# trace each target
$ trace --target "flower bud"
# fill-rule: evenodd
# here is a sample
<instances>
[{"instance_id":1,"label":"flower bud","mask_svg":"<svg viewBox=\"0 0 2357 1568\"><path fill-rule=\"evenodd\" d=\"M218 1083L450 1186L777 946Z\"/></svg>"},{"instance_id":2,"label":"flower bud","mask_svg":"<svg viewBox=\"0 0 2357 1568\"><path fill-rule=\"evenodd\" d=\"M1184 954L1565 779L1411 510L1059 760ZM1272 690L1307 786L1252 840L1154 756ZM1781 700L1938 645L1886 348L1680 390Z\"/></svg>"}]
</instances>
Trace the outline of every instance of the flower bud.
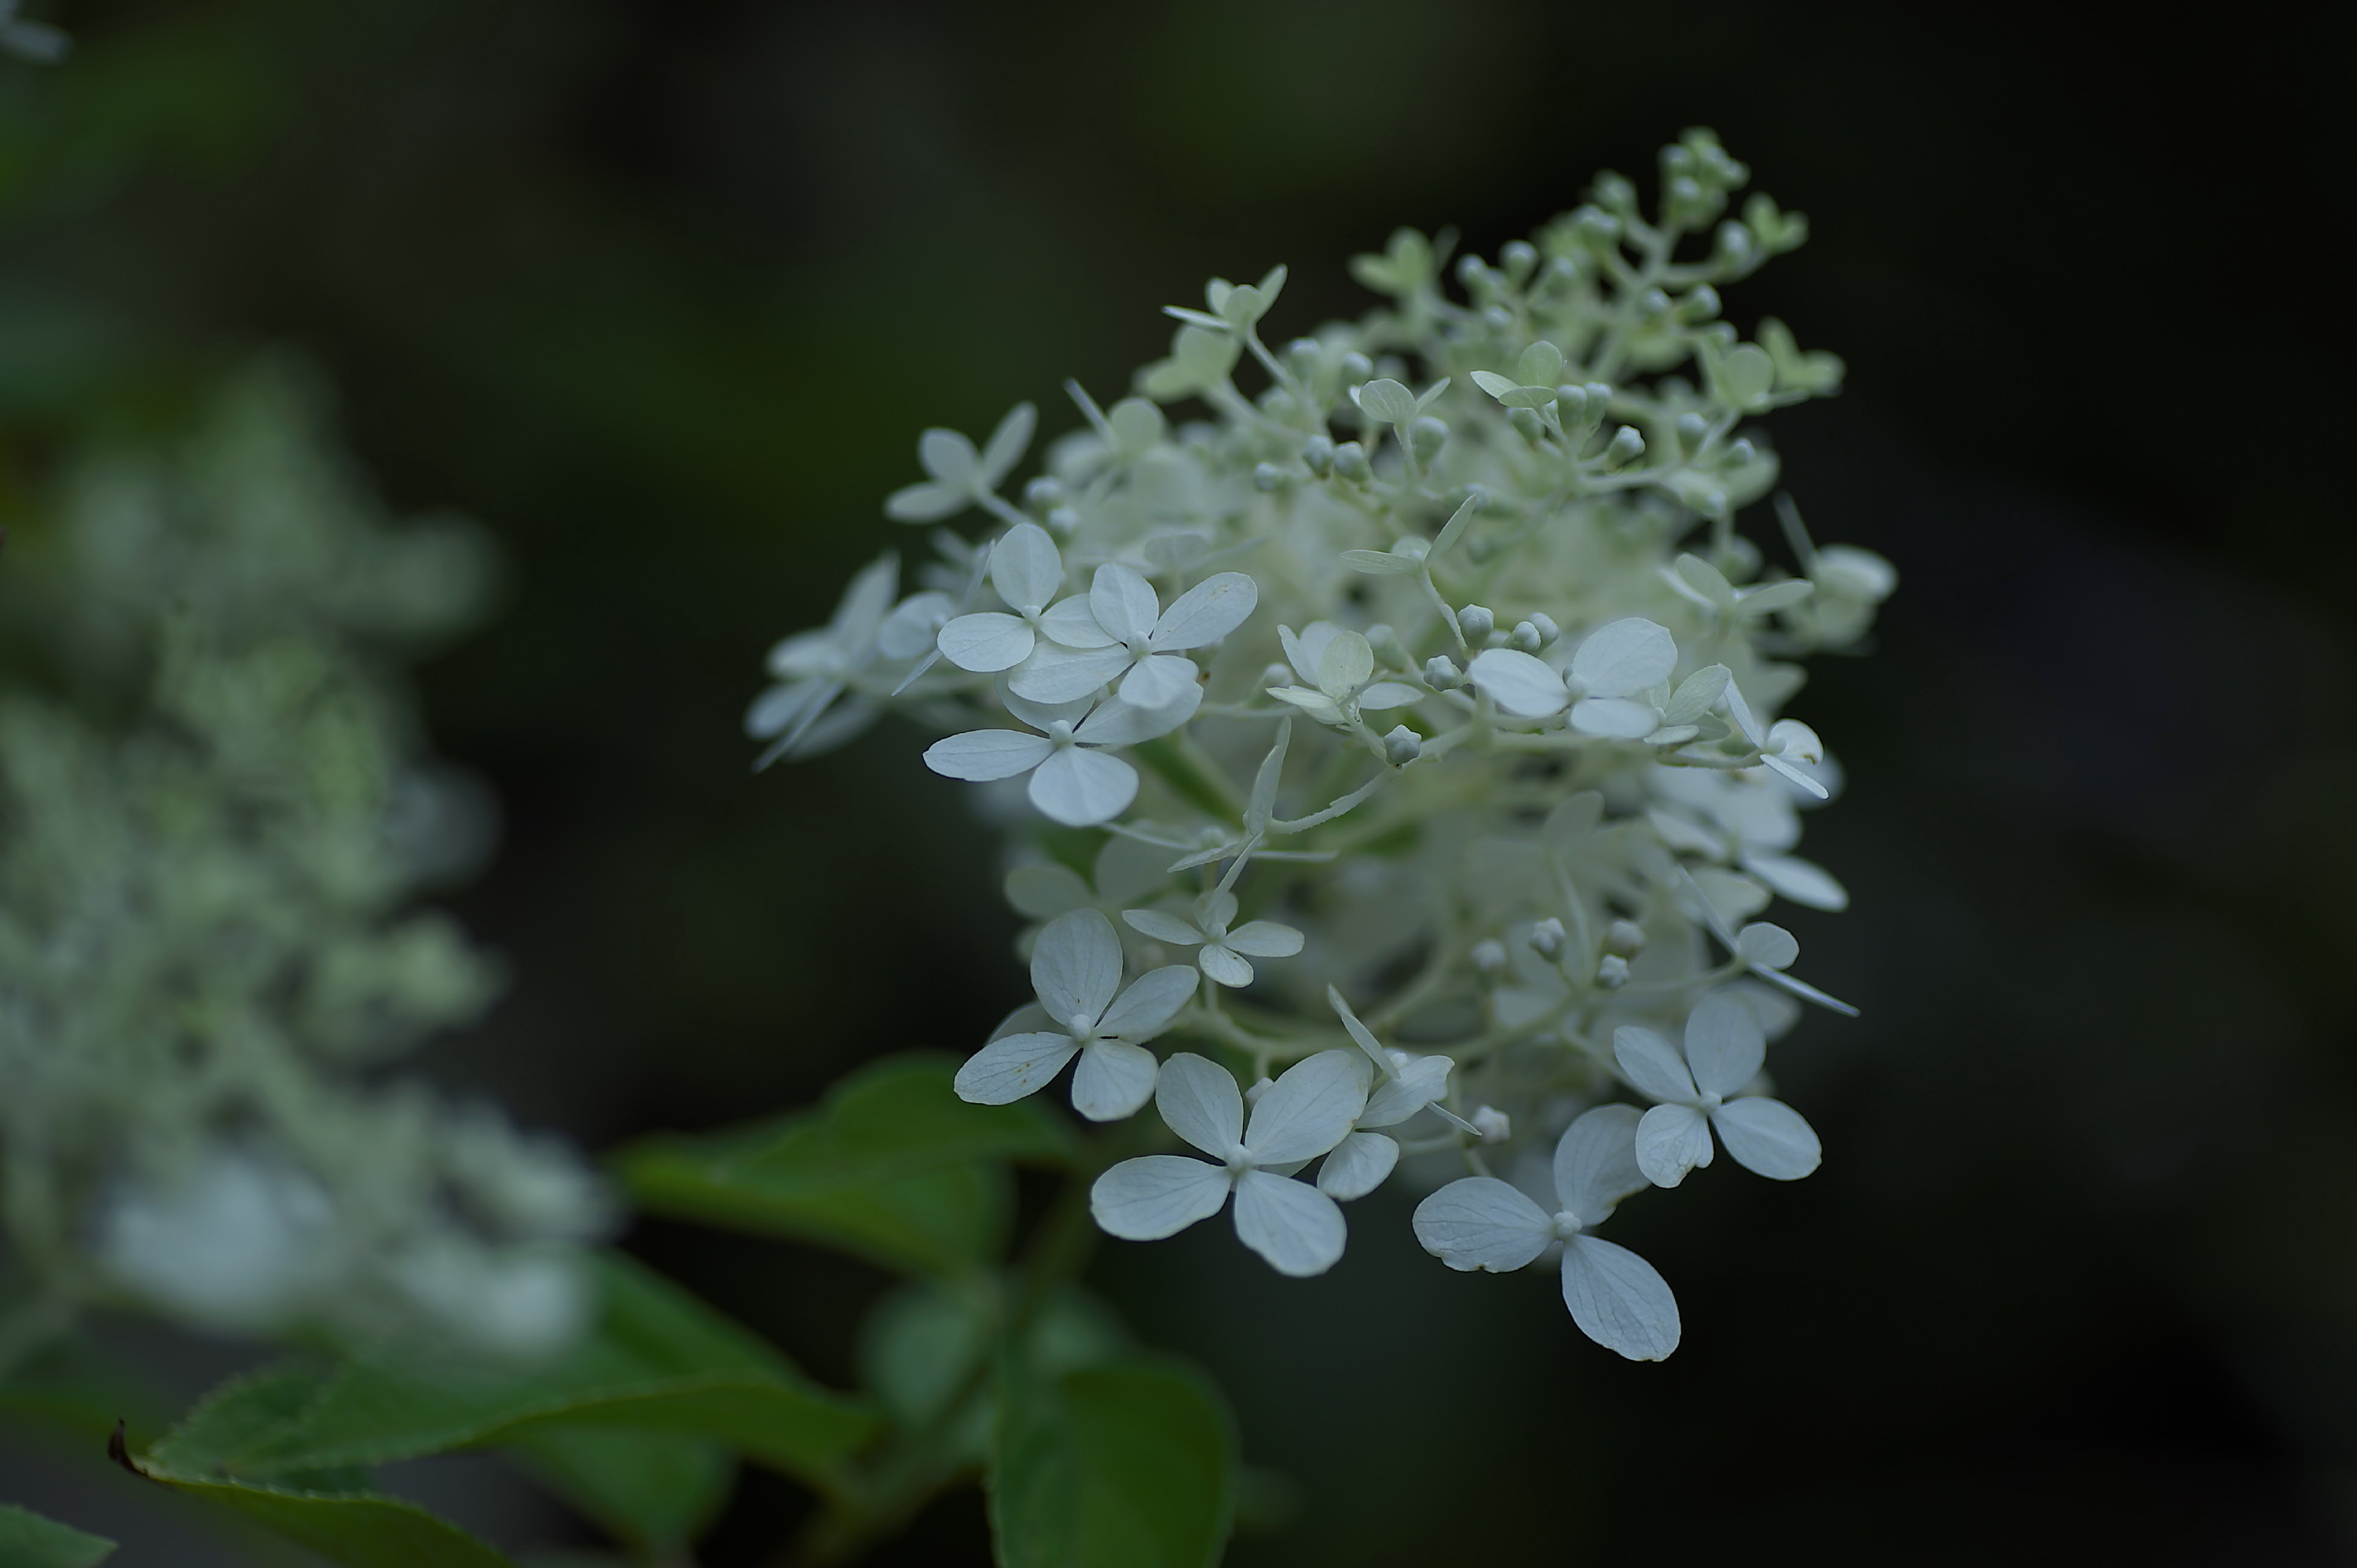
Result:
<instances>
[{"instance_id":1,"label":"flower bud","mask_svg":"<svg viewBox=\"0 0 2357 1568\"><path fill-rule=\"evenodd\" d=\"M1539 263L1539 254L1536 249L1525 241L1517 240L1507 242L1501 250L1500 262L1509 279L1518 285L1530 276Z\"/></svg>"},{"instance_id":2,"label":"flower bud","mask_svg":"<svg viewBox=\"0 0 2357 1568\"><path fill-rule=\"evenodd\" d=\"M1044 518L1044 523L1051 532L1068 536L1071 535L1080 526L1081 517L1075 509L1065 506L1051 509Z\"/></svg>"},{"instance_id":3,"label":"flower bud","mask_svg":"<svg viewBox=\"0 0 2357 1568\"><path fill-rule=\"evenodd\" d=\"M1698 448L1708 433L1709 424L1699 413L1690 412L1678 417L1674 427L1681 447L1688 454Z\"/></svg>"},{"instance_id":4,"label":"flower bud","mask_svg":"<svg viewBox=\"0 0 2357 1568\"><path fill-rule=\"evenodd\" d=\"M1727 450L1726 456L1729 466L1738 467L1747 465L1754 461L1758 456L1756 446L1749 438L1741 438L1732 443Z\"/></svg>"},{"instance_id":5,"label":"flower bud","mask_svg":"<svg viewBox=\"0 0 2357 1568\"><path fill-rule=\"evenodd\" d=\"M1372 479L1372 469L1363 446L1356 440L1337 445L1333 453L1332 470L1337 477L1356 483L1364 483Z\"/></svg>"},{"instance_id":6,"label":"flower bud","mask_svg":"<svg viewBox=\"0 0 2357 1568\"><path fill-rule=\"evenodd\" d=\"M1544 640L1536 626L1528 618L1516 623L1510 637L1510 645L1520 651L1536 654L1544 644Z\"/></svg>"},{"instance_id":7,"label":"flower bud","mask_svg":"<svg viewBox=\"0 0 2357 1568\"><path fill-rule=\"evenodd\" d=\"M1584 387L1567 384L1556 387L1556 404L1559 416L1566 424L1577 425L1587 422L1590 416L1589 399Z\"/></svg>"},{"instance_id":8,"label":"flower bud","mask_svg":"<svg viewBox=\"0 0 2357 1568\"><path fill-rule=\"evenodd\" d=\"M1531 947L1543 957L1553 958L1561 952L1566 943L1566 930L1559 918L1550 917L1536 922L1529 938Z\"/></svg>"},{"instance_id":9,"label":"flower bud","mask_svg":"<svg viewBox=\"0 0 2357 1568\"><path fill-rule=\"evenodd\" d=\"M1692 324L1716 319L1722 308L1720 296L1709 284L1701 284L1691 290L1678 305L1679 319Z\"/></svg>"},{"instance_id":10,"label":"flower bud","mask_svg":"<svg viewBox=\"0 0 2357 1568\"><path fill-rule=\"evenodd\" d=\"M1443 691L1453 690L1463 683L1463 674L1452 660L1444 655L1437 655L1427 660L1424 668L1425 682L1436 690Z\"/></svg>"},{"instance_id":11,"label":"flower bud","mask_svg":"<svg viewBox=\"0 0 2357 1568\"><path fill-rule=\"evenodd\" d=\"M1460 609L1456 616L1459 628L1469 641L1477 641L1486 639L1494 628L1494 615L1488 607L1478 605L1470 605Z\"/></svg>"},{"instance_id":12,"label":"flower bud","mask_svg":"<svg viewBox=\"0 0 2357 1568\"><path fill-rule=\"evenodd\" d=\"M1398 725L1383 736L1386 757L1395 767L1404 767L1420 757L1422 737L1405 725Z\"/></svg>"},{"instance_id":13,"label":"flower bud","mask_svg":"<svg viewBox=\"0 0 2357 1568\"><path fill-rule=\"evenodd\" d=\"M1506 1141L1512 1136L1511 1121L1507 1113L1493 1107L1484 1104L1476 1109L1469 1120L1486 1144L1499 1144Z\"/></svg>"},{"instance_id":14,"label":"flower bud","mask_svg":"<svg viewBox=\"0 0 2357 1568\"><path fill-rule=\"evenodd\" d=\"M1260 684L1265 688L1292 686L1299 683L1303 677L1285 662L1273 662L1265 667L1260 678Z\"/></svg>"},{"instance_id":15,"label":"flower bud","mask_svg":"<svg viewBox=\"0 0 2357 1568\"><path fill-rule=\"evenodd\" d=\"M1286 345L1285 352L1289 367L1297 377L1306 381L1315 377L1322 356L1319 345L1313 338L1297 338Z\"/></svg>"},{"instance_id":16,"label":"flower bud","mask_svg":"<svg viewBox=\"0 0 2357 1568\"><path fill-rule=\"evenodd\" d=\"M1359 385L1373 375L1373 363L1363 354L1353 351L1341 356L1340 366L1345 383L1349 385Z\"/></svg>"},{"instance_id":17,"label":"flower bud","mask_svg":"<svg viewBox=\"0 0 2357 1568\"><path fill-rule=\"evenodd\" d=\"M1459 258L1456 270L1457 280L1469 290L1478 287L1489 279L1489 270L1479 256L1469 253Z\"/></svg>"},{"instance_id":18,"label":"flower bud","mask_svg":"<svg viewBox=\"0 0 2357 1568\"><path fill-rule=\"evenodd\" d=\"M1037 514L1044 514L1062 502L1064 494L1063 488L1060 481L1049 475L1033 478L1026 486L1023 498L1026 508Z\"/></svg>"},{"instance_id":19,"label":"flower bud","mask_svg":"<svg viewBox=\"0 0 2357 1568\"><path fill-rule=\"evenodd\" d=\"M1622 176L1611 172L1599 175L1593 188L1597 202L1616 214L1632 212L1637 205L1637 193L1633 183Z\"/></svg>"},{"instance_id":20,"label":"flower bud","mask_svg":"<svg viewBox=\"0 0 2357 1568\"><path fill-rule=\"evenodd\" d=\"M1629 919L1614 919L1608 928L1603 943L1604 950L1609 954L1624 958L1633 957L1643 950L1647 939L1643 929Z\"/></svg>"},{"instance_id":21,"label":"flower bud","mask_svg":"<svg viewBox=\"0 0 2357 1568\"><path fill-rule=\"evenodd\" d=\"M1641 295L1636 302L1638 315L1644 320L1656 320L1669 314L1673 303L1667 294L1660 288L1652 288Z\"/></svg>"},{"instance_id":22,"label":"flower bud","mask_svg":"<svg viewBox=\"0 0 2357 1568\"><path fill-rule=\"evenodd\" d=\"M1436 460L1448 437L1449 430L1446 423L1436 417L1426 415L1415 419L1409 431L1412 450L1420 464L1428 465Z\"/></svg>"},{"instance_id":23,"label":"flower bud","mask_svg":"<svg viewBox=\"0 0 2357 1568\"><path fill-rule=\"evenodd\" d=\"M1544 438L1546 434L1546 427L1543 419L1534 410L1522 407L1506 409L1506 416L1511 426L1526 440L1534 444Z\"/></svg>"},{"instance_id":24,"label":"flower bud","mask_svg":"<svg viewBox=\"0 0 2357 1568\"><path fill-rule=\"evenodd\" d=\"M1256 465L1253 476L1253 481L1256 489L1263 493L1275 493L1287 487L1293 478L1285 469L1274 463L1263 462Z\"/></svg>"},{"instance_id":25,"label":"flower bud","mask_svg":"<svg viewBox=\"0 0 2357 1568\"><path fill-rule=\"evenodd\" d=\"M1544 612L1534 612L1528 621L1540 634L1543 645L1556 640L1561 635L1560 626L1550 617Z\"/></svg>"},{"instance_id":26,"label":"flower bud","mask_svg":"<svg viewBox=\"0 0 2357 1568\"><path fill-rule=\"evenodd\" d=\"M1617 990L1627 983L1630 977L1630 967L1627 960L1618 955L1607 955L1599 961L1596 983L1599 988L1606 990Z\"/></svg>"},{"instance_id":27,"label":"flower bud","mask_svg":"<svg viewBox=\"0 0 2357 1568\"><path fill-rule=\"evenodd\" d=\"M1256 1107L1265 1094L1273 1087L1273 1079L1265 1075L1259 1078L1243 1092L1247 1108Z\"/></svg>"},{"instance_id":28,"label":"flower bud","mask_svg":"<svg viewBox=\"0 0 2357 1568\"><path fill-rule=\"evenodd\" d=\"M1320 435L1312 437L1305 444L1300 454L1303 461L1315 477L1323 479L1331 472L1336 450L1335 443L1328 435Z\"/></svg>"},{"instance_id":29,"label":"flower bud","mask_svg":"<svg viewBox=\"0 0 2357 1568\"><path fill-rule=\"evenodd\" d=\"M1503 943L1494 939L1490 939L1475 943L1468 954L1476 970L1484 975L1494 975L1503 971L1509 961Z\"/></svg>"},{"instance_id":30,"label":"flower bud","mask_svg":"<svg viewBox=\"0 0 2357 1568\"><path fill-rule=\"evenodd\" d=\"M1631 462L1645 451L1645 443L1641 435L1634 427L1624 425L1616 432L1605 454L1607 467L1618 467Z\"/></svg>"}]
</instances>

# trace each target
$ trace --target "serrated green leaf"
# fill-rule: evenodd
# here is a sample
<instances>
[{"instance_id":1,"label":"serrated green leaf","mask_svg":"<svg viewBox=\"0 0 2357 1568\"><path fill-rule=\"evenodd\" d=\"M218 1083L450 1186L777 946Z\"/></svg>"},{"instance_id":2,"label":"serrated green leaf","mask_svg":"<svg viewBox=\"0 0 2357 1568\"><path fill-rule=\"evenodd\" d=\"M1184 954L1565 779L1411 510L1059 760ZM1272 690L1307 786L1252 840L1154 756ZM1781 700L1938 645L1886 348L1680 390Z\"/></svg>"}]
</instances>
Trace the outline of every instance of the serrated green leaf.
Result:
<instances>
[{"instance_id":1,"label":"serrated green leaf","mask_svg":"<svg viewBox=\"0 0 2357 1568\"><path fill-rule=\"evenodd\" d=\"M1002 1160L1060 1165L1074 1158L1074 1136L1051 1111L1031 1101L996 1107L960 1101L952 1086L955 1067L948 1058L920 1055L881 1061L838 1085L820 1109L775 1123L704 1138L658 1138L625 1150L618 1165L640 1204L650 1210L834 1245L895 1270L941 1273L972 1268L993 1257L1003 1235L1008 1197Z\"/></svg>"},{"instance_id":2,"label":"serrated green leaf","mask_svg":"<svg viewBox=\"0 0 2357 1568\"><path fill-rule=\"evenodd\" d=\"M809 1478L825 1477L874 1431L877 1419L859 1403L812 1385L768 1345L650 1272L616 1256L603 1262L604 1312L596 1333L558 1357L522 1367L362 1361L321 1373L289 1367L237 1380L220 1391L149 1453L148 1463L180 1477L283 1481L293 1476L459 1449L492 1446L551 1427L593 1424L656 1429L722 1441L774 1467Z\"/></svg>"},{"instance_id":3,"label":"serrated green leaf","mask_svg":"<svg viewBox=\"0 0 2357 1568\"><path fill-rule=\"evenodd\" d=\"M1231 1420L1216 1391L1191 1369L1141 1358L1052 1378L1006 1362L999 1377L999 1412L986 1477L997 1560L1007 1568L1208 1568L1219 1560L1232 1523L1236 1464Z\"/></svg>"},{"instance_id":4,"label":"serrated green leaf","mask_svg":"<svg viewBox=\"0 0 2357 1568\"><path fill-rule=\"evenodd\" d=\"M15 1505L0 1504L0 1568L91 1568L111 1555L115 1548L114 1541L79 1530Z\"/></svg>"},{"instance_id":5,"label":"serrated green leaf","mask_svg":"<svg viewBox=\"0 0 2357 1568\"><path fill-rule=\"evenodd\" d=\"M674 1554L700 1534L726 1499L736 1475L736 1457L726 1444L683 1434L623 1427L555 1425L527 1432L508 1446L529 1469L566 1502L615 1536L657 1553Z\"/></svg>"}]
</instances>

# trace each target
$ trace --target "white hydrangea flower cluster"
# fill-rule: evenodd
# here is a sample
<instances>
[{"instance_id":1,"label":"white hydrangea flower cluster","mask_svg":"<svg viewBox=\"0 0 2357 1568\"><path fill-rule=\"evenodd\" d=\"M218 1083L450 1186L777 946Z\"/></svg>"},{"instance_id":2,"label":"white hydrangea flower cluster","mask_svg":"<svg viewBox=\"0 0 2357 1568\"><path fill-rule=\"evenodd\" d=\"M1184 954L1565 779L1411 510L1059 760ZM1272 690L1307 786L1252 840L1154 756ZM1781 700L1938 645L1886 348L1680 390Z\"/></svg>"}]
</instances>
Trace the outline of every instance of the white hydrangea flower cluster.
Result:
<instances>
[{"instance_id":1,"label":"white hydrangea flower cluster","mask_svg":"<svg viewBox=\"0 0 2357 1568\"><path fill-rule=\"evenodd\" d=\"M375 1070L435 1031L473 1019L498 992L496 971L447 917L414 908L416 895L480 858L488 806L422 755L392 656L468 622L485 598L490 561L480 536L455 523L385 527L321 440L307 388L265 372L226 397L211 427L172 462L123 457L92 465L59 514L17 532L0 564L0 649L16 667L0 699L0 1124L7 1253L22 1312L0 1325L0 1362L93 1304L137 1305L201 1327L254 1335L317 1328L350 1341L393 1337L497 1354L535 1353L569 1338L591 1305L584 1245L608 1228L612 1205L580 1155L482 1105L452 1104ZM26 667L59 670L84 701L63 702Z\"/></svg>"},{"instance_id":2,"label":"white hydrangea flower cluster","mask_svg":"<svg viewBox=\"0 0 2357 1568\"><path fill-rule=\"evenodd\" d=\"M1769 1093L1763 1055L1808 1003L1853 1011L1792 973L1798 943L1765 915L1773 900L1839 910L1840 882L1797 854L1802 811L1831 797L1841 775L1813 729L1779 713L1801 687L1800 656L1858 644L1896 576L1867 551L1815 546L1780 495L1790 569L1735 529L1737 511L1771 490L1777 461L1747 420L1837 387L1842 366L1765 320L1749 341L1722 318L1718 288L1802 242L1804 223L1761 195L1725 215L1747 172L1699 130L1663 152L1661 207L1648 220L1625 178L1601 177L1589 204L1441 281L1449 245L1405 231L1353 269L1388 305L1272 348L1261 336L1286 271L1243 286L1214 279L1132 396L1104 407L1071 385L1083 421L1013 499L1001 493L1033 435L1033 409L1018 406L983 446L937 429L919 445L927 478L886 503L905 522L985 512L980 542L942 532L919 592L901 599L890 555L860 574L830 628L780 643L748 726L773 757L822 750L891 705L942 736L923 755L934 773L983 785L986 811L1009 824L1038 1004L1009 1020L957 1079L966 1099L996 1103L1040 1090L1077 1058L1071 1102L1092 1121L1125 1119L1153 1100L1169 1130L1209 1158L1152 1154L1113 1165L1093 1191L1100 1224L1123 1238L1165 1237L1233 1201L1238 1234L1283 1273L1319 1273L1344 1250L1340 1208L1402 1168L1434 1190L1415 1218L1423 1245L1458 1270L1515 1270L1558 1246L1572 1317L1591 1337L1632 1359L1667 1356L1679 1335L1671 1291L1641 1260L1590 1234L1621 1199L1709 1164L1716 1147L1772 1179L1805 1176L1819 1160L1808 1123ZM1173 424L1165 406L1193 403L1211 416Z\"/></svg>"}]
</instances>

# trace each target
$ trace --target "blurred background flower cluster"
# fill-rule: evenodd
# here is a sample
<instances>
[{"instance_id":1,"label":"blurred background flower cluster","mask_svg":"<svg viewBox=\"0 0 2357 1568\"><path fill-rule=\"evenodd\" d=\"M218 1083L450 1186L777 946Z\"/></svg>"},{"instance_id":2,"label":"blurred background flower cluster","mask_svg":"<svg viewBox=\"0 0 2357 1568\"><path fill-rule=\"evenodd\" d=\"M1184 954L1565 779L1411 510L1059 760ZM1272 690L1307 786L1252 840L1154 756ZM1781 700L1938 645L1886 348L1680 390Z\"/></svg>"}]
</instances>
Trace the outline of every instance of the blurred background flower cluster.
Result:
<instances>
[{"instance_id":1,"label":"blurred background flower cluster","mask_svg":"<svg viewBox=\"0 0 2357 1568\"><path fill-rule=\"evenodd\" d=\"M1854 894L1849 918L1794 916L1816 978L1865 1017L1813 1019L1779 1062L1825 1141L1825 1167L1803 1187L1701 1181L1674 1227L1632 1210L1620 1235L1676 1280L1690 1343L1662 1367L1593 1354L1543 1280L1444 1278L1394 1217L1320 1281L1275 1281L1217 1228L1106 1255L1094 1278L1149 1338L1201 1359L1235 1398L1257 1477L1237 1563L1604 1562L1678 1528L1685 1552L1773 1563L2339 1563L2357 1550L2357 745L2348 731L2357 550L2341 458L2355 387L2336 293L2349 189L2348 16L2196 16L2079 39L2032 10L1889 8L1869 19L1733 3L1679 9L1491 0L834 7L650 0L96 0L35 12L76 36L62 66L0 62L0 524L30 515L90 442L176 439L259 352L298 355L339 396L332 421L393 507L479 518L506 559L495 618L419 671L425 727L501 802L498 855L450 904L512 977L499 1006L418 1058L439 1081L597 1146L802 1102L863 1059L919 1046L966 1051L1024 994L986 835L891 725L822 761L754 777L738 723L770 641L824 618L839 582L892 538L880 512L925 424L984 430L1013 400L1118 384L1168 338L1156 306L1289 263L1277 334L1364 308L1342 265L1402 224L1456 228L1482 254L1577 202L1598 165L1649 180L1655 145L1708 123L1813 233L1739 302L1847 360L1846 392L1770 422L1813 528L1889 556L1904 582L1868 660L1820 661L1806 711L1841 746L1851 789L1809 843ZM843 1260L641 1221L628 1243L842 1383L878 1276ZM279 1561L184 1537L185 1520L21 1411L0 1433L0 1492L113 1520L126 1565ZM497 1541L542 1504L494 1469L446 1463L408 1482ZM124 1366L184 1397L238 1355L125 1329ZM984 1561L981 1503L945 1501L878 1562ZM751 1477L706 1558L731 1564L802 1503ZM952 985L896 986L888 968L914 946ZM1412 1380L1372 1372L1445 1343Z\"/></svg>"}]
</instances>

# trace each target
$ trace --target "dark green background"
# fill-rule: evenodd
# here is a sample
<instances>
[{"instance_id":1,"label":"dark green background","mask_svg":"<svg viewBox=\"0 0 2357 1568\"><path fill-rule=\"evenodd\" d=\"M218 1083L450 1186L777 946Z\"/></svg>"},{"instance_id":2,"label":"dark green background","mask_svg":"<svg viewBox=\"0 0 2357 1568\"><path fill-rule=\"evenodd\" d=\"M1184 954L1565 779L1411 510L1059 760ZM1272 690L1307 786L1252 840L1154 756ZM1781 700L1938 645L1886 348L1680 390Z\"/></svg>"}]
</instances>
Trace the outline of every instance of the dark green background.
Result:
<instances>
[{"instance_id":1,"label":"dark green background","mask_svg":"<svg viewBox=\"0 0 2357 1568\"><path fill-rule=\"evenodd\" d=\"M1402 222L1458 225L1487 254L1692 123L1709 123L1816 238L1729 297L1738 322L1773 312L1851 364L1847 392L1770 425L1818 536L1882 549L1904 578L1870 661L1828 660L1799 703L1849 765L1854 788L1809 840L1857 897L1846 917L1796 916L1811 977L1867 1007L1861 1023L1813 1017L1778 1068L1828 1144L1824 1172L1792 1189L1719 1168L1624 1223L1680 1293L1687 1342L1666 1366L1627 1366L1578 1339L1543 1279L1454 1278L1415 1249L1399 1198L1362 1205L1344 1264L1308 1285L1276 1281L1211 1225L1157 1250L1116 1248L1098 1276L1152 1338L1209 1362L1236 1397L1251 1456L1298 1483L1294 1525L1239 1545L1238 1563L2338 1563L2357 1552L2357 1073L2352 574L2347 16L2241 7L2081 34L2053 10L1403 3L1030 6L230 0L53 7L83 45L60 70L0 64L0 413L11 508L92 431L173 430L208 383L264 346L296 349L333 378L351 444L400 506L463 509L498 532L513 575L503 618L424 672L431 727L505 800L505 850L462 911L516 966L515 990L482 1031L434 1050L433 1069L601 1144L646 1127L701 1128L802 1100L863 1057L919 1045L967 1048L1022 992L984 836L892 728L839 757L754 779L736 725L770 640L823 618L847 572L900 532L877 513L928 423L980 430L1019 397L1062 428L1061 376L1114 392L1208 274L1294 269L1275 332L1365 307L1342 264ZM645 1227L639 1244L835 1379L875 1278L849 1264ZM715 1538L712 1564L754 1563L802 1504L754 1481ZM417 1485L511 1540L540 1530L490 1477L430 1472ZM894 1562L978 1561L982 1515L971 1498L937 1509ZM127 1493L96 1491L75 1522L136 1532ZM85 1455L54 1455L22 1486L77 1497ZM121 1563L195 1562L167 1531Z\"/></svg>"}]
</instances>

